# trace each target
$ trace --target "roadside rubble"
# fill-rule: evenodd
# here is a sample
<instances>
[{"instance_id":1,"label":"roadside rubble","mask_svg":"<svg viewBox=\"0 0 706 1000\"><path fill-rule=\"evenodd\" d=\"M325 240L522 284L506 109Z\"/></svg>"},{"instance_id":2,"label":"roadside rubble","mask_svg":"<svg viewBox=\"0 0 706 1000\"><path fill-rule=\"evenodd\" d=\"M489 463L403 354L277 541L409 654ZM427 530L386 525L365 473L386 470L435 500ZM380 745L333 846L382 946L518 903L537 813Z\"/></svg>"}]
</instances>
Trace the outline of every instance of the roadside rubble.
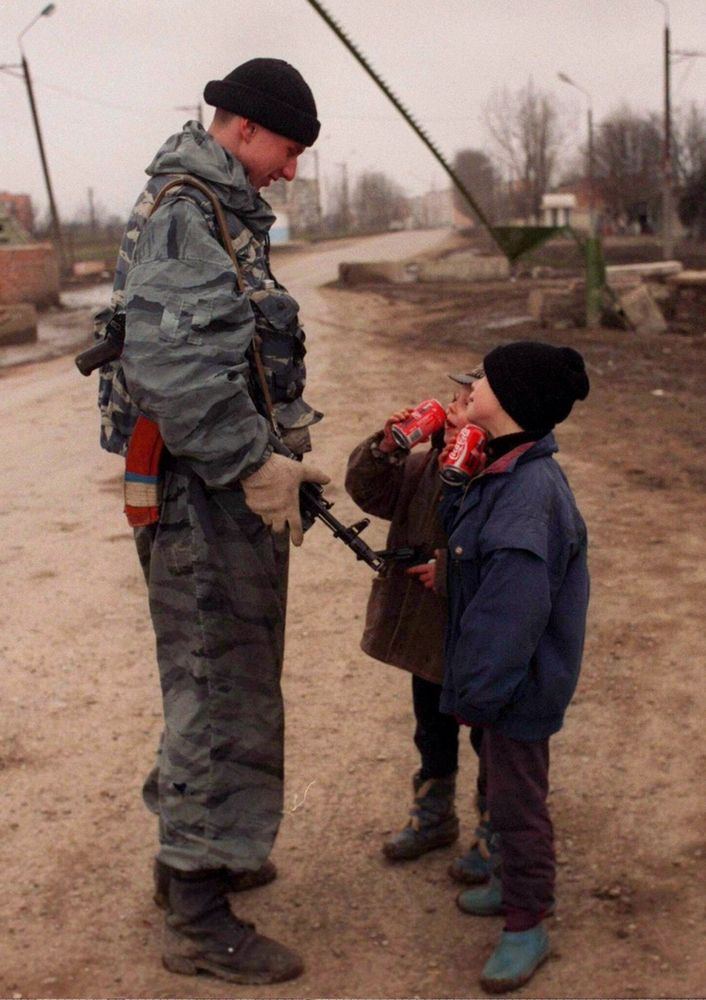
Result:
<instances>
[{"instance_id":1,"label":"roadside rubble","mask_svg":"<svg viewBox=\"0 0 706 1000\"><path fill-rule=\"evenodd\" d=\"M603 296L602 324L646 335L673 332L692 334L706 332L706 271L685 270L679 260L671 260L608 266L606 270L606 285ZM339 285L348 288L377 284L418 284L438 282L477 283L516 280L505 257L481 254L471 249L450 253L433 260L422 258L404 261L377 261L343 262L339 265ZM569 276L538 266L520 280L528 285L527 314L541 327L557 329L579 328L585 325L586 305L585 279L581 276Z\"/></svg>"},{"instance_id":2,"label":"roadside rubble","mask_svg":"<svg viewBox=\"0 0 706 1000\"><path fill-rule=\"evenodd\" d=\"M344 287L352 287L374 283L394 283L460 281L488 281L511 278L510 264L505 257L497 255L483 255L471 250L464 250L433 259L421 258L410 261L387 261L343 262L339 264L339 283Z\"/></svg>"}]
</instances>

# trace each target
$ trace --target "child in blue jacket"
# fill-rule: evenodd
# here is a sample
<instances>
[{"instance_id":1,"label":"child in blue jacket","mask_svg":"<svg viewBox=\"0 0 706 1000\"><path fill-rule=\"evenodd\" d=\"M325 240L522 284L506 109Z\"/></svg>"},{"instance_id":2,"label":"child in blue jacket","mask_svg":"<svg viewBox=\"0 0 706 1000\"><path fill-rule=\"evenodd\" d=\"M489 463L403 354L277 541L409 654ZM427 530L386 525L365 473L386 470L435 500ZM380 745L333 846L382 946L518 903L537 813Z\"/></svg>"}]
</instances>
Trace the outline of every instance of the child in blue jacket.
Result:
<instances>
[{"instance_id":1,"label":"child in blue jacket","mask_svg":"<svg viewBox=\"0 0 706 1000\"><path fill-rule=\"evenodd\" d=\"M442 517L449 539L448 597L449 609L444 686L440 707L467 724L483 727L482 751L487 775L488 806L500 844L501 873L482 888L464 890L457 899L461 910L476 915L505 915L505 925L499 944L483 970L480 983L488 991L503 992L525 983L549 954L549 941L542 919L553 911L555 865L552 824L547 810L549 737L559 730L577 683L582 655L589 590L586 529L565 476L553 457L557 447L551 429L567 417L575 401L587 397L590 384L579 352L538 342L516 342L493 349L482 362L486 377L472 384L467 409L467 420L483 427L489 434L486 469L465 490L446 488L442 500Z\"/></svg>"}]
</instances>

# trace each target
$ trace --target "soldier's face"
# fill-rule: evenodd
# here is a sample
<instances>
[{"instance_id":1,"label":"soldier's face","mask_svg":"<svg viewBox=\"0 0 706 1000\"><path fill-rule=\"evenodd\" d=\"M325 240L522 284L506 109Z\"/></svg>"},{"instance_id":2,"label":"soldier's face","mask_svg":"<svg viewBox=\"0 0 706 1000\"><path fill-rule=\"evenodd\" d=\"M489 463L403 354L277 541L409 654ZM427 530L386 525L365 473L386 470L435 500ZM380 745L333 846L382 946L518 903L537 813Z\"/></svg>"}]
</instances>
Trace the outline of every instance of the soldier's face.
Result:
<instances>
[{"instance_id":1,"label":"soldier's face","mask_svg":"<svg viewBox=\"0 0 706 1000\"><path fill-rule=\"evenodd\" d=\"M297 142L275 133L262 126L248 121L244 138L237 155L245 169L252 186L258 190L281 178L289 181L293 180L296 174L298 157L304 152L305 147Z\"/></svg>"}]
</instances>

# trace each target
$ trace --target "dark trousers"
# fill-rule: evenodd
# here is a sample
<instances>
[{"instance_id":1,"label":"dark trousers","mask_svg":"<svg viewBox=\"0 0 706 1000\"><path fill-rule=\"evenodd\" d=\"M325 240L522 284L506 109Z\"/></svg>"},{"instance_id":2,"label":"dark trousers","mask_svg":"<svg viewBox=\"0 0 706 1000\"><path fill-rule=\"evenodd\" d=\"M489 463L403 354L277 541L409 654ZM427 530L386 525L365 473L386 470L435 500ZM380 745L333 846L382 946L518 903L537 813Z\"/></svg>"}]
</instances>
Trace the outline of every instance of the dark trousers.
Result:
<instances>
[{"instance_id":1,"label":"dark trousers","mask_svg":"<svg viewBox=\"0 0 706 1000\"><path fill-rule=\"evenodd\" d=\"M538 923L544 914L554 907L555 858L553 843L553 829L547 806L549 757L549 739L527 742L514 740L498 732L491 726L483 729L482 754L486 765L488 806L494 831L498 834L501 859L502 897L506 913L506 929L513 931L524 930Z\"/></svg>"},{"instance_id":2,"label":"dark trousers","mask_svg":"<svg viewBox=\"0 0 706 1000\"><path fill-rule=\"evenodd\" d=\"M446 777L458 770L459 725L453 716L440 712L439 705L442 686L413 675L412 680L413 703L416 722L414 741L421 758L421 779ZM481 813L485 811L485 770L481 752L483 730L478 727L471 727L470 742L479 758L478 791L478 805Z\"/></svg>"}]
</instances>

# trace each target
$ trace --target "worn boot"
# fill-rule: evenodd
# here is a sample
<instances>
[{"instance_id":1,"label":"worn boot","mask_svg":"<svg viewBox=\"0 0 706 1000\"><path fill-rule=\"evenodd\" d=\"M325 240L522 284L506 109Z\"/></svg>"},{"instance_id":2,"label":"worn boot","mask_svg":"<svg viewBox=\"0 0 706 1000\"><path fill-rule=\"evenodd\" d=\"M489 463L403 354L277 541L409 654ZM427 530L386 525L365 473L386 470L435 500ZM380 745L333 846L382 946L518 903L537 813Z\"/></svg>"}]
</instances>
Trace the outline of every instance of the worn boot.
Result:
<instances>
[{"instance_id":1,"label":"worn boot","mask_svg":"<svg viewBox=\"0 0 706 1000\"><path fill-rule=\"evenodd\" d=\"M477 916L494 916L504 914L505 910L502 900L502 885L498 878L492 877L487 883L479 887L462 891L457 897L456 902L458 907L465 913Z\"/></svg>"},{"instance_id":2,"label":"worn boot","mask_svg":"<svg viewBox=\"0 0 706 1000\"><path fill-rule=\"evenodd\" d=\"M463 884L481 884L487 881L493 874L497 874L500 863L500 858L497 834L493 831L489 813L485 812L481 817L478 826L475 831L474 840L466 854L454 860L448 868L448 873L452 879Z\"/></svg>"},{"instance_id":3,"label":"worn boot","mask_svg":"<svg viewBox=\"0 0 706 1000\"><path fill-rule=\"evenodd\" d=\"M548 957L550 953L549 937L545 928L541 923L527 930L518 932L504 931L496 948L483 969L480 980L481 985L487 992L502 993L518 988L529 980L537 969Z\"/></svg>"},{"instance_id":4,"label":"worn boot","mask_svg":"<svg viewBox=\"0 0 706 1000\"><path fill-rule=\"evenodd\" d=\"M410 811L410 819L405 827L385 842L382 849L385 856L392 861L414 859L431 850L448 845L457 840L459 832L459 823L454 806L456 773L445 777L422 780L420 771L413 776L414 801Z\"/></svg>"},{"instance_id":5,"label":"worn boot","mask_svg":"<svg viewBox=\"0 0 706 1000\"><path fill-rule=\"evenodd\" d=\"M169 887L163 946L163 964L171 972L188 975L204 971L230 982L246 984L267 984L291 979L301 974L304 967L300 956L282 944L256 933L254 925L240 920L231 913L227 899L227 880L220 869L185 872L169 869Z\"/></svg>"},{"instance_id":6,"label":"worn boot","mask_svg":"<svg viewBox=\"0 0 706 1000\"><path fill-rule=\"evenodd\" d=\"M222 869L223 874L226 881L226 892L232 893L243 891L264 885L274 880L277 875L277 869L273 862L267 860L258 870L245 870L236 872L226 868ZM153 865L154 893L153 899L156 905L162 909L167 909L170 871L172 870L156 858Z\"/></svg>"}]
</instances>

